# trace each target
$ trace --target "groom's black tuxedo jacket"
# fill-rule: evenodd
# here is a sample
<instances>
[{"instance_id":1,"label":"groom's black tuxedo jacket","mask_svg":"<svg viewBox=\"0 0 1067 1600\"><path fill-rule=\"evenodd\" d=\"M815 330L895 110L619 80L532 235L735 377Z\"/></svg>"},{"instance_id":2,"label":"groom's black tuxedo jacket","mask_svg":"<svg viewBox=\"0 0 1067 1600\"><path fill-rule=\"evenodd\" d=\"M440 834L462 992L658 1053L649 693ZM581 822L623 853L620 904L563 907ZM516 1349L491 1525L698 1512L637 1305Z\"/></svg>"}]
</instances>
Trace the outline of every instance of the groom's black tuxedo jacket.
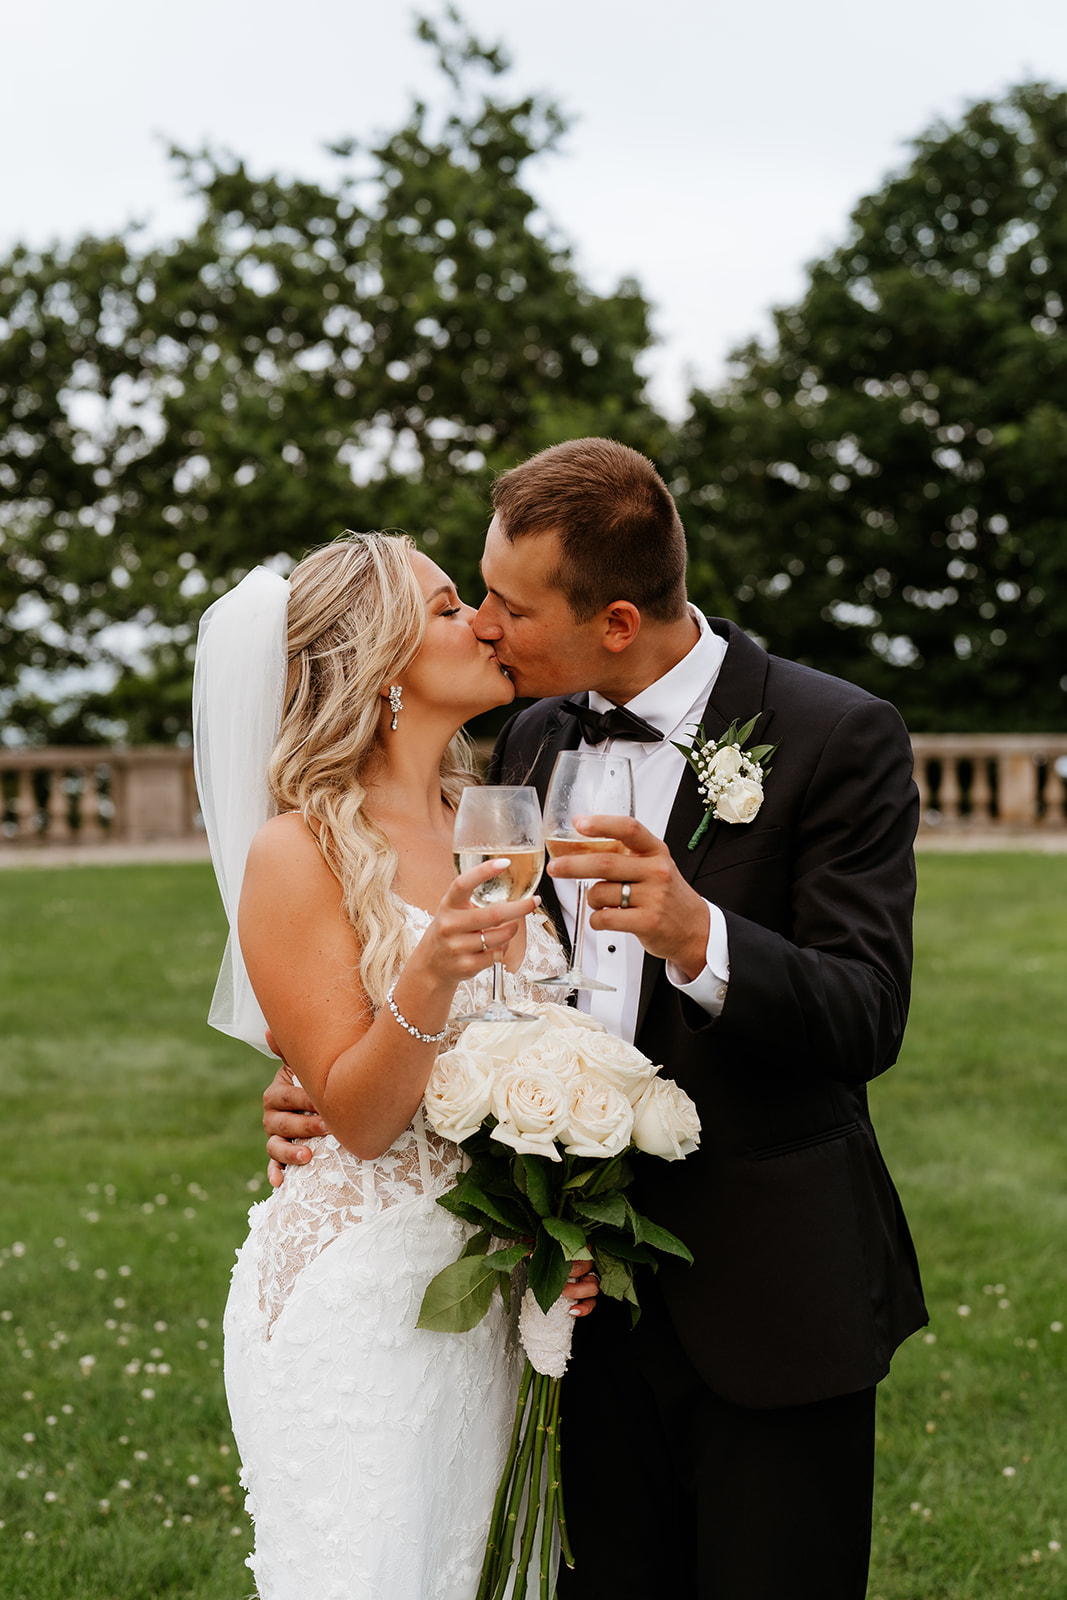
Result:
<instances>
[{"instance_id":1,"label":"groom's black tuxedo jacket","mask_svg":"<svg viewBox=\"0 0 1067 1600\"><path fill-rule=\"evenodd\" d=\"M841 681L769 655L730 622L710 620L729 645L703 720L709 739L761 712L749 743L778 743L759 816L748 826L713 822L694 851L686 847L705 810L691 768L682 776L665 836L675 862L694 889L723 909L729 933L730 981L722 1015L714 1020L670 985L661 960L645 957L635 1043L695 1100L702 1122L701 1148L682 1162L640 1156L635 1203L690 1244L696 1264L662 1266L658 1279L679 1335L696 1369L716 1393L741 1405L764 1407L800 1404L869 1387L885 1376L895 1346L927 1320L911 1237L871 1127L865 1084L894 1063L901 1045L909 998L917 800L908 735L894 708ZM534 783L543 797L557 753L579 744L581 730L556 699L542 701L513 717L496 743L489 781ZM547 875L540 886L546 909L563 926L552 883Z\"/></svg>"}]
</instances>

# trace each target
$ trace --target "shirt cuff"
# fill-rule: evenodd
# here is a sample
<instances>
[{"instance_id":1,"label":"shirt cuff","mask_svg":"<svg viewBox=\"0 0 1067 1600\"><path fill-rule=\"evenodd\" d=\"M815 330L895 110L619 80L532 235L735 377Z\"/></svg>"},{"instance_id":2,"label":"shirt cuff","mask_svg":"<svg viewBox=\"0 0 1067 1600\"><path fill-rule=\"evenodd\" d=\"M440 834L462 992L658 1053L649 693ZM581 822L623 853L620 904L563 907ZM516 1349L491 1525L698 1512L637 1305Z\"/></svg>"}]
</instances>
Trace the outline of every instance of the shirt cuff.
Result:
<instances>
[{"instance_id":1,"label":"shirt cuff","mask_svg":"<svg viewBox=\"0 0 1067 1600\"><path fill-rule=\"evenodd\" d=\"M691 981L687 981L683 972L674 963L666 962L666 973L672 985L714 1018L721 1013L726 998L730 972L727 925L722 910L714 903L705 901L709 911L709 927L705 968Z\"/></svg>"}]
</instances>

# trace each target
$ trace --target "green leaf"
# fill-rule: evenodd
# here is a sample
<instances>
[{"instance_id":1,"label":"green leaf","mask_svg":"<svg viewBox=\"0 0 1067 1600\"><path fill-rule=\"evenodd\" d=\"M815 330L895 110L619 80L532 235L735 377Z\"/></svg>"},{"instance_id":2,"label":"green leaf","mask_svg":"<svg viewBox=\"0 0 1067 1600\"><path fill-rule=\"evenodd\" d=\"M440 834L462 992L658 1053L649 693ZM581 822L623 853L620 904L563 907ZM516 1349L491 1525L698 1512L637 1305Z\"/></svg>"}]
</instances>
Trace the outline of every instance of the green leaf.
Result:
<instances>
[{"instance_id":1,"label":"green leaf","mask_svg":"<svg viewBox=\"0 0 1067 1600\"><path fill-rule=\"evenodd\" d=\"M503 1198L488 1195L473 1178L471 1172L458 1174L455 1190L449 1191L457 1196L457 1200L470 1207L475 1207L486 1217L500 1224L507 1232L521 1234L527 1231L527 1219L516 1205L510 1204ZM442 1205L447 1197L441 1197Z\"/></svg>"},{"instance_id":2,"label":"green leaf","mask_svg":"<svg viewBox=\"0 0 1067 1600\"><path fill-rule=\"evenodd\" d=\"M625 1228L628 1221L627 1203L621 1194L616 1193L602 1198L591 1198L573 1201L571 1208L575 1216L587 1221L605 1224L619 1228Z\"/></svg>"},{"instance_id":3,"label":"green leaf","mask_svg":"<svg viewBox=\"0 0 1067 1600\"><path fill-rule=\"evenodd\" d=\"M496 1219L488 1216L480 1208L468 1203L453 1189L438 1197L437 1204L450 1213L473 1225L477 1229L485 1231L487 1222L495 1224Z\"/></svg>"},{"instance_id":4,"label":"green leaf","mask_svg":"<svg viewBox=\"0 0 1067 1600\"><path fill-rule=\"evenodd\" d=\"M538 1216L543 1219L549 1216L554 1210L553 1186L546 1170L549 1164L546 1158L525 1153L518 1156L526 1181L529 1199Z\"/></svg>"},{"instance_id":5,"label":"green leaf","mask_svg":"<svg viewBox=\"0 0 1067 1600\"><path fill-rule=\"evenodd\" d=\"M602 1249L594 1241L593 1252L594 1264L600 1280L600 1290L609 1297L638 1305L632 1266L627 1262Z\"/></svg>"},{"instance_id":6,"label":"green leaf","mask_svg":"<svg viewBox=\"0 0 1067 1600\"><path fill-rule=\"evenodd\" d=\"M628 1186L633 1176L632 1168L624 1153L609 1160L598 1162L587 1190L589 1196Z\"/></svg>"},{"instance_id":7,"label":"green leaf","mask_svg":"<svg viewBox=\"0 0 1067 1600\"><path fill-rule=\"evenodd\" d=\"M646 1244L633 1241L629 1235L614 1229L606 1230L594 1235L593 1241L596 1248L605 1249L612 1254L634 1263L649 1266L653 1271L658 1270L658 1261L651 1247Z\"/></svg>"},{"instance_id":8,"label":"green leaf","mask_svg":"<svg viewBox=\"0 0 1067 1600\"><path fill-rule=\"evenodd\" d=\"M692 1253L686 1245L672 1233L637 1212L627 1201L626 1206L635 1240L640 1243L648 1244L656 1249L679 1257L691 1265L693 1261Z\"/></svg>"},{"instance_id":9,"label":"green leaf","mask_svg":"<svg viewBox=\"0 0 1067 1600\"><path fill-rule=\"evenodd\" d=\"M597 1170L595 1166L589 1165L583 1167L566 1178L562 1186L565 1191L578 1191L588 1187L597 1175Z\"/></svg>"},{"instance_id":10,"label":"green leaf","mask_svg":"<svg viewBox=\"0 0 1067 1600\"><path fill-rule=\"evenodd\" d=\"M498 1274L481 1256L464 1256L444 1269L433 1278L425 1291L417 1323L417 1327L440 1332L464 1332L474 1327L488 1311Z\"/></svg>"},{"instance_id":11,"label":"green leaf","mask_svg":"<svg viewBox=\"0 0 1067 1600\"><path fill-rule=\"evenodd\" d=\"M470 1237L466 1242L461 1253L461 1257L485 1256L491 1241L491 1235L487 1230L482 1230Z\"/></svg>"},{"instance_id":12,"label":"green leaf","mask_svg":"<svg viewBox=\"0 0 1067 1600\"><path fill-rule=\"evenodd\" d=\"M543 1219L542 1226L543 1230L559 1243L568 1261L588 1258L588 1247L584 1231L574 1223L561 1218L549 1216Z\"/></svg>"},{"instance_id":13,"label":"green leaf","mask_svg":"<svg viewBox=\"0 0 1067 1600\"><path fill-rule=\"evenodd\" d=\"M541 1228L538 1232L533 1252L530 1259L528 1281L540 1308L546 1312L560 1296L569 1275L571 1260L559 1250L557 1243Z\"/></svg>"},{"instance_id":14,"label":"green leaf","mask_svg":"<svg viewBox=\"0 0 1067 1600\"><path fill-rule=\"evenodd\" d=\"M485 1263L501 1273L509 1274L524 1260L530 1255L530 1246L524 1242L520 1242L492 1252L485 1256Z\"/></svg>"}]
</instances>

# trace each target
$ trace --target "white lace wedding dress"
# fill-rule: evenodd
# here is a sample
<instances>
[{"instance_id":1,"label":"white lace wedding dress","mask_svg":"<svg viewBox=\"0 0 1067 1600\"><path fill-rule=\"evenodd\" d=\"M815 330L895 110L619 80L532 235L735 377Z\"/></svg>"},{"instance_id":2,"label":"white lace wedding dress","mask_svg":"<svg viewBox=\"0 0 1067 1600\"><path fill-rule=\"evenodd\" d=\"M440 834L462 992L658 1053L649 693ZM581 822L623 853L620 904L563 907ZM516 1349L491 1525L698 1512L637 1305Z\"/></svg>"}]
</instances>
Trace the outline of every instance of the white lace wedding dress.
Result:
<instances>
[{"instance_id":1,"label":"white lace wedding dress","mask_svg":"<svg viewBox=\"0 0 1067 1600\"><path fill-rule=\"evenodd\" d=\"M421 1298L430 1279L457 1256L470 1229L435 1202L450 1187L463 1153L428 1129L420 1109L399 1139L377 1160L359 1160L330 1136L310 1141L316 1153L307 1167L290 1167L281 1188L250 1211L250 1235L238 1252L224 1321L226 1388L256 1542L250 1565L262 1600L474 1600L492 1503L509 1442L520 1360L513 1329L497 1296L491 1312L468 1334L445 1335L416 1328ZM535 983L563 969L559 944L536 918L528 918L526 956L518 973L508 976L508 1000L553 997ZM456 1015L485 1002L485 981L457 989ZM416 908L404 908L414 928L423 931L431 918Z\"/></svg>"}]
</instances>

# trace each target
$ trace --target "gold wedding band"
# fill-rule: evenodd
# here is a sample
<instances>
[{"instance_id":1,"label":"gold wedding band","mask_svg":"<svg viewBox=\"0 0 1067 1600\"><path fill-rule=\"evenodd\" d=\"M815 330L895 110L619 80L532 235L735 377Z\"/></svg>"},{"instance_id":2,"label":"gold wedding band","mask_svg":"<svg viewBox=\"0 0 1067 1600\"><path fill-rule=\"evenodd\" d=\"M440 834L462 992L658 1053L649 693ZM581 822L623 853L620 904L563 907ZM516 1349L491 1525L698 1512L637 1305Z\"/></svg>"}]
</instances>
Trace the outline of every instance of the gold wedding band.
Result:
<instances>
[{"instance_id":1,"label":"gold wedding band","mask_svg":"<svg viewBox=\"0 0 1067 1600\"><path fill-rule=\"evenodd\" d=\"M624 882L621 887L620 909L626 910L630 909L631 895L631 884L628 882Z\"/></svg>"},{"instance_id":2,"label":"gold wedding band","mask_svg":"<svg viewBox=\"0 0 1067 1600\"><path fill-rule=\"evenodd\" d=\"M485 941L484 932L480 932L479 936L481 941L483 952L488 953L488 948Z\"/></svg>"}]
</instances>

